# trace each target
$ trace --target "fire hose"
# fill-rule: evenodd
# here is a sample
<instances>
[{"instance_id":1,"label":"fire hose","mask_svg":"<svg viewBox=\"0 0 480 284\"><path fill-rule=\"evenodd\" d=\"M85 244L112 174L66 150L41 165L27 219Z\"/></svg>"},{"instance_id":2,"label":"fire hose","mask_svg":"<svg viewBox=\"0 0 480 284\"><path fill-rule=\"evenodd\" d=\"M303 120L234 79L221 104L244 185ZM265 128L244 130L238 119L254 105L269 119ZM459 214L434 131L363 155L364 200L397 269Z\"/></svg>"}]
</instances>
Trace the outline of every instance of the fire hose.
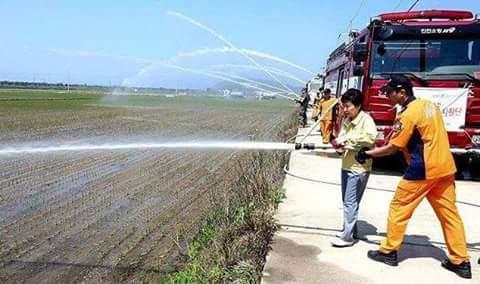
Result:
<instances>
[{"instance_id":1,"label":"fire hose","mask_svg":"<svg viewBox=\"0 0 480 284\"><path fill-rule=\"evenodd\" d=\"M284 166L283 170L286 174L295 178L317 183L332 185L337 186L342 186L338 181L330 181L326 180L307 177L291 172L288 168L288 164ZM320 150L319 152L326 154L332 154L337 152L330 147L326 147L322 145L317 145L313 143L306 143L302 144L297 142L295 145L295 150L305 149L306 150ZM366 189L383 192L393 193L396 191L390 189L378 187L367 186ZM480 208L480 204L477 204L469 202L457 200L456 203L464 205L473 207Z\"/></svg>"},{"instance_id":2,"label":"fire hose","mask_svg":"<svg viewBox=\"0 0 480 284\"><path fill-rule=\"evenodd\" d=\"M291 172L288 168L288 164L284 166L283 171L288 175L295 178L300 179L311 182L324 184L329 185L338 186L339 188L342 184L336 181L330 181L326 180L307 177ZM367 186L365 190L369 190L388 193L393 193L396 191L390 189L378 187ZM456 203L459 204L466 206L472 206L470 207L480 208L480 204L477 204L458 200L457 199ZM471 250L480 251L480 249L475 245L467 245L467 247ZM479 265L480 263L480 258L478 261ZM333 189L335 188L330 188Z\"/></svg>"}]
</instances>

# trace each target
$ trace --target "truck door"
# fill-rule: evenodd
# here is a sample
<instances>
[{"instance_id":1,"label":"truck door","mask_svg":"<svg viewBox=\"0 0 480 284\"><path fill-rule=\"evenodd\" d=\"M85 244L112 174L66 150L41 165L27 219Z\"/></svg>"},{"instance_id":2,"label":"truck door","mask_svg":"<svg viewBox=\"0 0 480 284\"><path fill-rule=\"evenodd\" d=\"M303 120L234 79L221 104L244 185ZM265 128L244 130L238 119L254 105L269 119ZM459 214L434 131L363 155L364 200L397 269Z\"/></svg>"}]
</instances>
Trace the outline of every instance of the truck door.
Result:
<instances>
[{"instance_id":1,"label":"truck door","mask_svg":"<svg viewBox=\"0 0 480 284\"><path fill-rule=\"evenodd\" d=\"M345 73L345 69L346 68L342 67L338 70L338 78L336 92L336 97L340 97L342 94L344 87Z\"/></svg>"}]
</instances>

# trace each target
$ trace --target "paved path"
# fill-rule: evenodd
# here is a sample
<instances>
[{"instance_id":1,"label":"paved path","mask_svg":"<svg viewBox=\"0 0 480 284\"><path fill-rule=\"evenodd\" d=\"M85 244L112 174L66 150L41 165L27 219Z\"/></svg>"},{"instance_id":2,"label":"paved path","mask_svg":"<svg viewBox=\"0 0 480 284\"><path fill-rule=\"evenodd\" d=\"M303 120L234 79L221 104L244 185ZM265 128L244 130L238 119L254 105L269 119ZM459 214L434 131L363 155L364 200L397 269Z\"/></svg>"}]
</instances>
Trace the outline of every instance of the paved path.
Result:
<instances>
[{"instance_id":1,"label":"paved path","mask_svg":"<svg viewBox=\"0 0 480 284\"><path fill-rule=\"evenodd\" d=\"M369 260L366 255L368 250L376 249L386 230L386 221L388 206L397 183L401 177L376 172L371 176L360 208L359 229L363 240L350 248L332 248L330 243L342 226L342 216L340 186L335 184L340 181L340 159L333 157L327 157L317 152L307 151L296 151L291 154L289 167L292 174L316 180L331 182L331 184L312 181L288 175L285 180L286 198L279 208L276 217L281 227L274 237L272 249L269 253L264 271L262 283L445 283L480 283L480 265L476 263L480 255L480 183L470 182L457 182L457 199L463 203L457 204L465 224L470 253L472 257L473 280L463 280L452 273L440 267L440 261L446 258L444 241L440 226L430 206L426 200L419 206L409 224L405 241L399 255L400 263L398 267L391 267ZM307 142L320 142L320 135L308 137ZM307 129L300 129L299 134L305 133Z\"/></svg>"}]
</instances>

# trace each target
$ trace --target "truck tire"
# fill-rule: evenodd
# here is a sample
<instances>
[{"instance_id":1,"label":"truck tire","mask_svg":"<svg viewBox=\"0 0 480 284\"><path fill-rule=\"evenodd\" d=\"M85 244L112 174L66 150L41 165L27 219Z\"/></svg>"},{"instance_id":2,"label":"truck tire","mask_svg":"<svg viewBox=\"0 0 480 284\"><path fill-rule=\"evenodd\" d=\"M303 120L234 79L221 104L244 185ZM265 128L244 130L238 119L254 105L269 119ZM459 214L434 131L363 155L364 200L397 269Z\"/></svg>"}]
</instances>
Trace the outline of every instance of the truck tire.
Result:
<instances>
[{"instance_id":1,"label":"truck tire","mask_svg":"<svg viewBox=\"0 0 480 284\"><path fill-rule=\"evenodd\" d=\"M468 168L469 162L469 156L465 154L453 154L454 159L457 170L455 177L458 180L464 180L465 178L465 172Z\"/></svg>"},{"instance_id":2,"label":"truck tire","mask_svg":"<svg viewBox=\"0 0 480 284\"><path fill-rule=\"evenodd\" d=\"M469 166L470 175L472 179L472 180L479 181L480 181L480 154L472 154L471 161L470 165Z\"/></svg>"}]
</instances>

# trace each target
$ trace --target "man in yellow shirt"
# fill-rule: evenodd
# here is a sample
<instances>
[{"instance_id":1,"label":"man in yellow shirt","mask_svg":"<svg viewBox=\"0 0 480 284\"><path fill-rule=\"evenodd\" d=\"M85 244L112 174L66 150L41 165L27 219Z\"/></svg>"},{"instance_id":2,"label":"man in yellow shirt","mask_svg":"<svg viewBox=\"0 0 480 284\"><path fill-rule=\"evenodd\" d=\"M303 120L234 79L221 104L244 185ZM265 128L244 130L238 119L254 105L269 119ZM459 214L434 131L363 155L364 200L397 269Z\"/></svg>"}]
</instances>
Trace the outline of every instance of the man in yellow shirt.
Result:
<instances>
[{"instance_id":1,"label":"man in yellow shirt","mask_svg":"<svg viewBox=\"0 0 480 284\"><path fill-rule=\"evenodd\" d=\"M368 258L394 266L398 265L397 252L400 248L408 222L417 206L426 196L441 224L450 258L442 262L442 266L463 278L471 279L471 267L467 250L464 226L456 206L455 181L454 176L456 169L453 157L450 150L447 132L445 128L441 112L437 105L427 100L415 98L410 80L404 76L394 76L382 90L389 98L392 103L401 105L402 109L394 124L393 135L388 145L367 151L360 151L356 158L360 163L371 157L380 157L392 154L399 150L407 154L408 166L391 202L388 218L387 233L387 238L381 242L380 249L368 252Z\"/></svg>"},{"instance_id":2,"label":"man in yellow shirt","mask_svg":"<svg viewBox=\"0 0 480 284\"><path fill-rule=\"evenodd\" d=\"M333 105L338 101L331 96L331 90L328 88L324 90L324 95L319 108L320 129L322 136L323 143L326 144L330 143L330 140L333 128L333 122L332 124L333 116Z\"/></svg>"}]
</instances>

